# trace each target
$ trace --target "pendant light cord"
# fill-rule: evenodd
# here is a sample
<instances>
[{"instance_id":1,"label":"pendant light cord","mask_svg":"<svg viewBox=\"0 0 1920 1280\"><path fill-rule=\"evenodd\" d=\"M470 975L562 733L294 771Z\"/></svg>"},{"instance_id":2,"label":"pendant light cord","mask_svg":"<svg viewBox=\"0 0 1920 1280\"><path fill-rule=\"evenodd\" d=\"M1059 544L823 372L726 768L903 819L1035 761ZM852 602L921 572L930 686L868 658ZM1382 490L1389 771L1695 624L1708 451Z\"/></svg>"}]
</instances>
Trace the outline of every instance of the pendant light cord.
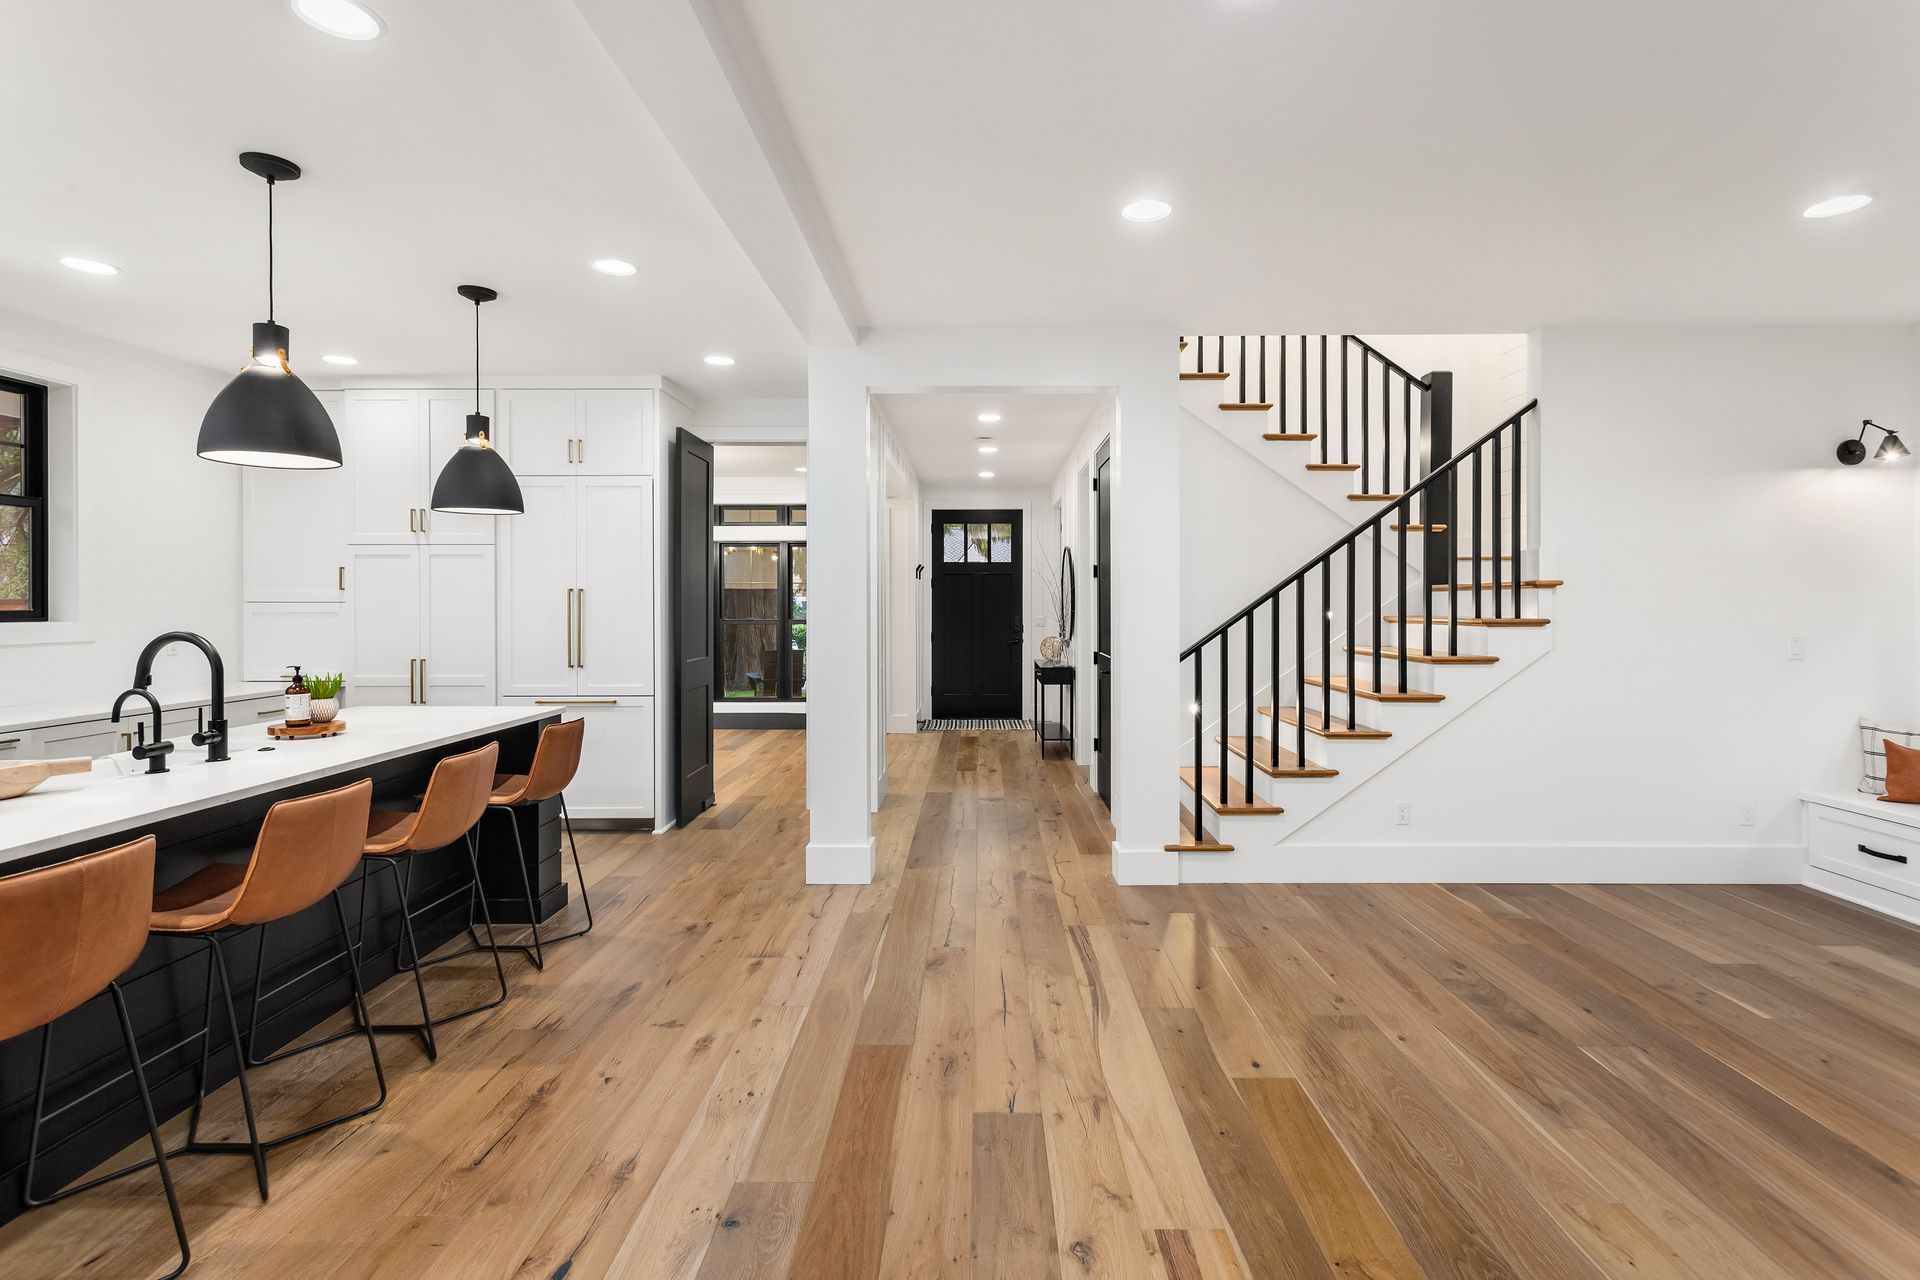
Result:
<instances>
[{"instance_id":1,"label":"pendant light cord","mask_svg":"<svg viewBox=\"0 0 1920 1280\"><path fill-rule=\"evenodd\" d=\"M475 414L479 414L481 410L480 397L480 302L475 300L475 340L474 344L475 356Z\"/></svg>"},{"instance_id":2,"label":"pendant light cord","mask_svg":"<svg viewBox=\"0 0 1920 1280\"><path fill-rule=\"evenodd\" d=\"M274 265L274 204L273 197L275 180L270 174L266 179L268 190L268 218L269 264L268 280L269 286L269 324L273 323L275 318Z\"/></svg>"}]
</instances>

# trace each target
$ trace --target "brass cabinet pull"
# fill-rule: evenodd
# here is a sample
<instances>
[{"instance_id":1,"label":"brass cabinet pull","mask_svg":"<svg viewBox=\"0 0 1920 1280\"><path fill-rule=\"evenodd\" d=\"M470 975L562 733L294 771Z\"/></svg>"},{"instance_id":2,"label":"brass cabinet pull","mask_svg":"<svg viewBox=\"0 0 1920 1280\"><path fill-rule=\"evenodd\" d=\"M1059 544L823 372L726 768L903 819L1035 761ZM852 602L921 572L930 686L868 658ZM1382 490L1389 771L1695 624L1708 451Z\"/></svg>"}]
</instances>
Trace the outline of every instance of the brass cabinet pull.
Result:
<instances>
[{"instance_id":1,"label":"brass cabinet pull","mask_svg":"<svg viewBox=\"0 0 1920 1280\"><path fill-rule=\"evenodd\" d=\"M610 706L617 705L617 699L533 699L535 705L552 706Z\"/></svg>"},{"instance_id":2,"label":"brass cabinet pull","mask_svg":"<svg viewBox=\"0 0 1920 1280\"><path fill-rule=\"evenodd\" d=\"M577 463L584 464L584 438L577 438L576 445Z\"/></svg>"},{"instance_id":3,"label":"brass cabinet pull","mask_svg":"<svg viewBox=\"0 0 1920 1280\"><path fill-rule=\"evenodd\" d=\"M570 465L574 462L574 438L569 438L567 442L567 460Z\"/></svg>"},{"instance_id":4,"label":"brass cabinet pull","mask_svg":"<svg viewBox=\"0 0 1920 1280\"><path fill-rule=\"evenodd\" d=\"M565 621L567 640L567 665L570 670L575 667L574 652L573 611L573 599L574 591L569 587L566 591L566 617Z\"/></svg>"},{"instance_id":5,"label":"brass cabinet pull","mask_svg":"<svg viewBox=\"0 0 1920 1280\"><path fill-rule=\"evenodd\" d=\"M341 565L338 569L337 585L339 590L344 591L345 587L344 578L345 566Z\"/></svg>"},{"instance_id":6,"label":"brass cabinet pull","mask_svg":"<svg viewBox=\"0 0 1920 1280\"><path fill-rule=\"evenodd\" d=\"M584 588L578 588L576 600L577 633L576 648L577 666L585 668L584 647L584 603L585 593Z\"/></svg>"},{"instance_id":7,"label":"brass cabinet pull","mask_svg":"<svg viewBox=\"0 0 1920 1280\"><path fill-rule=\"evenodd\" d=\"M409 658L409 705L414 705L416 701L416 671L417 659Z\"/></svg>"},{"instance_id":8,"label":"brass cabinet pull","mask_svg":"<svg viewBox=\"0 0 1920 1280\"><path fill-rule=\"evenodd\" d=\"M282 714L284 708L280 707L270 707L255 711L256 718L264 717Z\"/></svg>"},{"instance_id":9,"label":"brass cabinet pull","mask_svg":"<svg viewBox=\"0 0 1920 1280\"><path fill-rule=\"evenodd\" d=\"M424 656L418 660L419 700L420 705L426 705L426 694L425 681L427 666L427 660Z\"/></svg>"}]
</instances>

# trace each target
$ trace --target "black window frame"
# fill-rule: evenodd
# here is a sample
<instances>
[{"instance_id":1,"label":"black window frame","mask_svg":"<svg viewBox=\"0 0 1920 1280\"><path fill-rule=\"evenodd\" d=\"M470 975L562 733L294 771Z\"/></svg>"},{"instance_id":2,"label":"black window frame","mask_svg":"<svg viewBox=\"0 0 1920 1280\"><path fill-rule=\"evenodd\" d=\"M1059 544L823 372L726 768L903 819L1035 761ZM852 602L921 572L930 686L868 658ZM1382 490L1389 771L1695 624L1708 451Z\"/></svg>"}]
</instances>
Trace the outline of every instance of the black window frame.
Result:
<instances>
[{"instance_id":1,"label":"black window frame","mask_svg":"<svg viewBox=\"0 0 1920 1280\"><path fill-rule=\"evenodd\" d=\"M795 548L805 549L806 540L753 539L715 541L713 555L715 651L717 662L725 652L727 623L775 627L777 659L776 691L773 697L735 698L724 696L729 672L718 672L716 679L716 705L747 706L768 703L805 702L805 697L797 688L794 676L792 629L796 623L805 623L807 618L794 616L792 554ZM727 549L740 547L770 547L776 550L779 617L773 618L727 616L724 558Z\"/></svg>"},{"instance_id":2,"label":"black window frame","mask_svg":"<svg viewBox=\"0 0 1920 1280\"><path fill-rule=\"evenodd\" d=\"M735 528L768 529L796 525L805 526L806 503L788 504L773 502L731 502L715 505L713 519L716 526ZM747 510L772 510L776 518L771 521L755 521L730 518L729 512ZM792 518L795 511L802 513L797 521Z\"/></svg>"},{"instance_id":3,"label":"black window frame","mask_svg":"<svg viewBox=\"0 0 1920 1280\"><path fill-rule=\"evenodd\" d=\"M29 562L29 602L32 607L26 610L0 610L0 623L45 622L50 616L48 573L49 555L49 531L47 463L47 409L48 387L0 376L0 390L20 395L23 407L19 442L0 442L0 449L20 448L23 459L24 495L0 495L0 506L27 509L31 554Z\"/></svg>"}]
</instances>

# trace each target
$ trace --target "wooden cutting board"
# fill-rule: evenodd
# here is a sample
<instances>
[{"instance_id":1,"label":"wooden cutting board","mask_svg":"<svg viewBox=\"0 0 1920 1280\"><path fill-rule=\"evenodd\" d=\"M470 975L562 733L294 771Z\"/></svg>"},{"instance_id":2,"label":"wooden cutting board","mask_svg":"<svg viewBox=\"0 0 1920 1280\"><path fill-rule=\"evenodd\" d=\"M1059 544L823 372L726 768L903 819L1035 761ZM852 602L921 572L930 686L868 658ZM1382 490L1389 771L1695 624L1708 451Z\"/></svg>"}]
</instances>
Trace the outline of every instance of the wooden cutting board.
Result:
<instances>
[{"instance_id":1,"label":"wooden cutting board","mask_svg":"<svg viewBox=\"0 0 1920 1280\"><path fill-rule=\"evenodd\" d=\"M288 725L284 722L270 724L266 727L270 737L278 739L294 739L317 738L333 736L345 732L346 721L337 719L329 722L297 726Z\"/></svg>"},{"instance_id":2,"label":"wooden cutting board","mask_svg":"<svg viewBox=\"0 0 1920 1280\"><path fill-rule=\"evenodd\" d=\"M0 800L11 799L25 794L52 776L90 773L93 761L88 758L70 758L57 760L23 761L0 764Z\"/></svg>"}]
</instances>

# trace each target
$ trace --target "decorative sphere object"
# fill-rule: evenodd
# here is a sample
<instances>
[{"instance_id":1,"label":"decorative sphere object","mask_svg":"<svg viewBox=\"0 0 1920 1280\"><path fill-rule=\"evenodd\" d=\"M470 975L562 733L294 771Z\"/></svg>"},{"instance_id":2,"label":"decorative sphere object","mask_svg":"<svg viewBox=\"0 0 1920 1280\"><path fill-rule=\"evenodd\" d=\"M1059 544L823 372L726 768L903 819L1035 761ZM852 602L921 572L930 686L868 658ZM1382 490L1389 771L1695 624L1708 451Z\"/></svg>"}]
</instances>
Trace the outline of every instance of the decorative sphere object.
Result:
<instances>
[{"instance_id":1,"label":"decorative sphere object","mask_svg":"<svg viewBox=\"0 0 1920 1280\"><path fill-rule=\"evenodd\" d=\"M1043 662L1049 665L1059 664L1065 650L1064 642L1057 635L1048 635L1040 640L1038 647L1039 655Z\"/></svg>"}]
</instances>

